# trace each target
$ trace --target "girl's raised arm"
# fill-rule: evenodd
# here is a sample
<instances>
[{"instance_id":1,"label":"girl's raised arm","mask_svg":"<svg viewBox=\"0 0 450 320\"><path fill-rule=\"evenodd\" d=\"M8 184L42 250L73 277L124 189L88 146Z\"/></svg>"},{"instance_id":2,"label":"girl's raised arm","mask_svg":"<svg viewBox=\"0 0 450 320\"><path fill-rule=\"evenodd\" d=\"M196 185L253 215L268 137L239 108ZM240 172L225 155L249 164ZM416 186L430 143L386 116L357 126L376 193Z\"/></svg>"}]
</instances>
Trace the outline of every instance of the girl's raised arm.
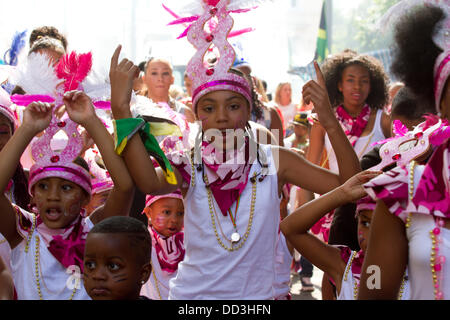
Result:
<instances>
[{"instance_id":1,"label":"girl's raised arm","mask_svg":"<svg viewBox=\"0 0 450 320\"><path fill-rule=\"evenodd\" d=\"M370 231L367 250L361 272L361 278L358 299L371 299L394 300L398 299L398 295L404 274L408 261L408 241L406 235L404 223L396 216L390 212L383 201L379 200L373 214ZM369 272L368 266L376 266L375 270L379 270L379 281L380 286L375 288L369 288L367 284L369 276L373 274L373 271Z\"/></svg>"},{"instance_id":2,"label":"girl's raised arm","mask_svg":"<svg viewBox=\"0 0 450 320\"><path fill-rule=\"evenodd\" d=\"M356 154L346 135L335 116L332 110L322 73L316 61L315 66L317 77L317 82L312 80L303 86L303 98L306 103L313 103L321 124L330 138L330 141L335 152L339 168L339 176L310 162L294 156L287 151L280 149L280 158L279 173L280 183L291 183L313 192L323 194L337 187L362 170Z\"/></svg>"},{"instance_id":3,"label":"girl's raised arm","mask_svg":"<svg viewBox=\"0 0 450 320\"><path fill-rule=\"evenodd\" d=\"M166 180L163 171L159 167L156 170L138 133L134 135L128 142L123 153L126 165L137 186L143 193L150 194L167 194L175 191L181 186L182 178L178 170L174 167L174 171L177 181L177 185L169 184ZM111 60L110 76L111 88L111 107L115 120L131 118L130 104L132 91L133 81L139 74L139 68L127 59L123 59L119 65L118 60L121 49L120 45L116 50Z\"/></svg>"},{"instance_id":4,"label":"girl's raised arm","mask_svg":"<svg viewBox=\"0 0 450 320\"><path fill-rule=\"evenodd\" d=\"M5 190L19 163L22 154L35 135L44 130L49 126L52 116L52 111L53 105L46 103L34 102L25 109L23 121L22 125L19 127L0 153L0 190ZM6 197L3 192L0 192L0 231L7 240L12 250L23 240L17 231L16 224L16 216L14 208Z\"/></svg>"},{"instance_id":5,"label":"girl's raised arm","mask_svg":"<svg viewBox=\"0 0 450 320\"><path fill-rule=\"evenodd\" d=\"M379 174L378 172L365 171L360 173L348 180L345 184L314 200L307 203L296 210L282 221L280 227L286 238L300 254L313 264L331 276L337 284L338 290L340 290L340 282L346 266L346 264L341 258L339 249L323 242L316 237L308 233L309 229L326 214L337 207L365 196L365 192L362 185Z\"/></svg>"},{"instance_id":6,"label":"girl's raised arm","mask_svg":"<svg viewBox=\"0 0 450 320\"><path fill-rule=\"evenodd\" d=\"M91 216L91 220L95 224L108 217L122 215L128 215L131 208L134 192L134 183L122 158L115 153L114 142L112 137L96 114L90 98L84 93L80 91L72 91L66 93L63 100L66 106L67 113L72 120L85 128L99 149L106 167L114 183L114 187L104 206L95 211Z\"/></svg>"}]
</instances>

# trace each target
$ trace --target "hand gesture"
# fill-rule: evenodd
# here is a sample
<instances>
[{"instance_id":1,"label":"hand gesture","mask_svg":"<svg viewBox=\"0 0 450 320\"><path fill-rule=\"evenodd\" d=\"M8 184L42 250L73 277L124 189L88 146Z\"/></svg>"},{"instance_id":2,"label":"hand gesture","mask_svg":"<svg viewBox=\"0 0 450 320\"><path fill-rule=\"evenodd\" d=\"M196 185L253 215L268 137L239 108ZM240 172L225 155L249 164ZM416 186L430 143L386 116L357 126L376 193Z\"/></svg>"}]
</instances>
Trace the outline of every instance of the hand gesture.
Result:
<instances>
[{"instance_id":1,"label":"hand gesture","mask_svg":"<svg viewBox=\"0 0 450 320\"><path fill-rule=\"evenodd\" d=\"M41 132L46 129L49 125L51 121L52 117L52 109L54 108L54 104L45 103L41 102L33 102L26 108L24 112L23 121L22 125L32 130L32 133L35 135Z\"/></svg>"},{"instance_id":2,"label":"hand gesture","mask_svg":"<svg viewBox=\"0 0 450 320\"><path fill-rule=\"evenodd\" d=\"M138 67L132 62L127 59L123 59L119 65L118 61L121 49L121 46L119 45L112 56L109 77L110 75L111 93L111 108L115 119L126 118L131 117L130 104L134 81L139 75L140 71Z\"/></svg>"},{"instance_id":3,"label":"hand gesture","mask_svg":"<svg viewBox=\"0 0 450 320\"><path fill-rule=\"evenodd\" d=\"M85 127L88 122L96 118L96 116L92 102L89 96L87 96L84 92L75 90L73 91L69 91L64 94L63 101L66 107L66 110L71 120Z\"/></svg>"},{"instance_id":4,"label":"hand gesture","mask_svg":"<svg viewBox=\"0 0 450 320\"><path fill-rule=\"evenodd\" d=\"M326 83L318 63L314 60L314 65L317 77L317 81L311 80L306 83L303 87L303 99L306 104L310 104L312 102L317 113L319 118L320 122L325 128L329 123L330 116L334 118L334 116L332 112L331 105L326 87Z\"/></svg>"},{"instance_id":5,"label":"hand gesture","mask_svg":"<svg viewBox=\"0 0 450 320\"><path fill-rule=\"evenodd\" d=\"M348 180L343 184L341 188L348 198L350 202L356 201L362 198L367 195L363 187L364 184L368 182L382 173L381 171L373 171L367 170L357 174Z\"/></svg>"}]
</instances>

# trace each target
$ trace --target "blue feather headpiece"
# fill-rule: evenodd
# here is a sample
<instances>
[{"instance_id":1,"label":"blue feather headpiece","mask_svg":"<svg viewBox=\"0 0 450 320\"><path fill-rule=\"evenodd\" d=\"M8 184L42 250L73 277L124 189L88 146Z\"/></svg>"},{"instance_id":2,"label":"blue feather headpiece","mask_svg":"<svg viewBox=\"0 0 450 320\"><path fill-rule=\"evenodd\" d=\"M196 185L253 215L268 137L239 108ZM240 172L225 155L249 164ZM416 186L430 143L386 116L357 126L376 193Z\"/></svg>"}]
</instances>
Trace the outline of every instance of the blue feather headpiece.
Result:
<instances>
[{"instance_id":1,"label":"blue feather headpiece","mask_svg":"<svg viewBox=\"0 0 450 320\"><path fill-rule=\"evenodd\" d=\"M13 38L11 46L5 53L3 57L4 63L12 66L16 66L18 62L18 57L21 51L25 46L26 42L25 38L27 33L27 30L26 30L22 32L16 32Z\"/></svg>"}]
</instances>

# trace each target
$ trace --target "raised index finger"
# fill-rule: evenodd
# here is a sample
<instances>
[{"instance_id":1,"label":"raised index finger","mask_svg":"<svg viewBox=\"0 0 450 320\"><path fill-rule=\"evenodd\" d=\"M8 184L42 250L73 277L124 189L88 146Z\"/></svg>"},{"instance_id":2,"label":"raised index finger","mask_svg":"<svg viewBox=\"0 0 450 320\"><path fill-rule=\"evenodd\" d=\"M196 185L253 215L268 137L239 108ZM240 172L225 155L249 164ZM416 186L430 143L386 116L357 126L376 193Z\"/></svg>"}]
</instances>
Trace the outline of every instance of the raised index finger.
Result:
<instances>
[{"instance_id":1,"label":"raised index finger","mask_svg":"<svg viewBox=\"0 0 450 320\"><path fill-rule=\"evenodd\" d=\"M319 65L316 60L315 62L314 60L314 65L316 73L317 81L320 86L324 88L326 87L326 85L325 80Z\"/></svg>"},{"instance_id":2,"label":"raised index finger","mask_svg":"<svg viewBox=\"0 0 450 320\"><path fill-rule=\"evenodd\" d=\"M111 69L109 70L112 70L116 68L118 64L118 61L119 57L122 47L120 44L116 49L111 59Z\"/></svg>"}]
</instances>

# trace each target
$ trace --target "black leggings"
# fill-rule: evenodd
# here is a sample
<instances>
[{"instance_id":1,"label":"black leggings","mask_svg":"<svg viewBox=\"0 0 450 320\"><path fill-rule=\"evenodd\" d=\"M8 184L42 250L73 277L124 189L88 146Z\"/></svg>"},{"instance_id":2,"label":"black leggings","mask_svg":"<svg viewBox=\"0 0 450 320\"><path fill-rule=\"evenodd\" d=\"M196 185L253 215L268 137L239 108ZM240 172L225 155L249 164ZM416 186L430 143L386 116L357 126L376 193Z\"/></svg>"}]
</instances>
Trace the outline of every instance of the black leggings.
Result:
<instances>
[{"instance_id":1,"label":"black leggings","mask_svg":"<svg viewBox=\"0 0 450 320\"><path fill-rule=\"evenodd\" d=\"M306 259L302 256L301 257L300 261L301 269L300 274L299 272L300 277L304 277L311 278L313 275L313 265Z\"/></svg>"}]
</instances>

